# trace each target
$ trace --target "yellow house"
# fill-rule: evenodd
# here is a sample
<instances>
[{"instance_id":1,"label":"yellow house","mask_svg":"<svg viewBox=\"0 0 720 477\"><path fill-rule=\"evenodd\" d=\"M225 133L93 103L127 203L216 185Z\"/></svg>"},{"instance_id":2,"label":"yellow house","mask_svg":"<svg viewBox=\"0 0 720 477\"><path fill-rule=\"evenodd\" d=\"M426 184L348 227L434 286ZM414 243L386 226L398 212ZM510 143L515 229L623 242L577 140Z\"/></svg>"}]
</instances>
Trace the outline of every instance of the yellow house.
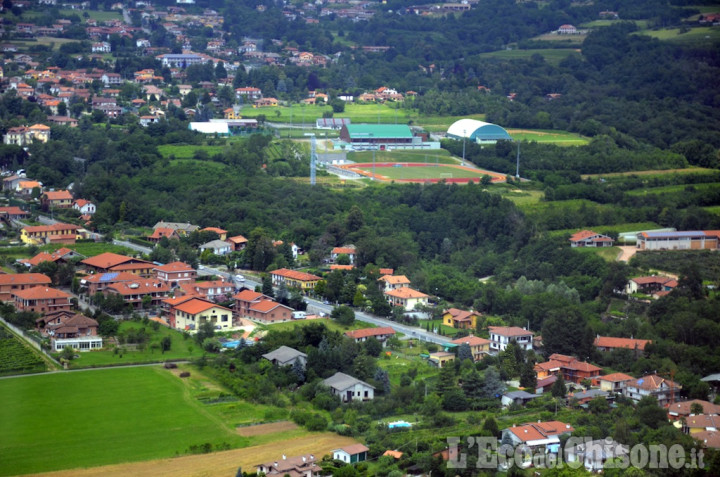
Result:
<instances>
[{"instance_id":1,"label":"yellow house","mask_svg":"<svg viewBox=\"0 0 720 477\"><path fill-rule=\"evenodd\" d=\"M486 355L488 355L490 351L490 340L470 335L465 337L459 338L451 341L451 343L459 346L463 344L469 344L474 361L479 361Z\"/></svg>"},{"instance_id":2,"label":"yellow house","mask_svg":"<svg viewBox=\"0 0 720 477\"><path fill-rule=\"evenodd\" d=\"M433 352L435 353L430 353L429 358L429 362L440 368L444 367L445 365L454 361L456 357L454 353L446 352Z\"/></svg>"},{"instance_id":3,"label":"yellow house","mask_svg":"<svg viewBox=\"0 0 720 477\"><path fill-rule=\"evenodd\" d=\"M238 119L242 119L241 110L238 106L234 106L226 109L222 112L224 112L224 118L227 119L234 120Z\"/></svg>"},{"instance_id":4,"label":"yellow house","mask_svg":"<svg viewBox=\"0 0 720 477\"><path fill-rule=\"evenodd\" d=\"M26 226L21 231L21 239L23 243L38 245L48 243L67 243L74 244L77 238L79 227L75 225L56 223L52 225L34 226Z\"/></svg>"},{"instance_id":5,"label":"yellow house","mask_svg":"<svg viewBox=\"0 0 720 477\"><path fill-rule=\"evenodd\" d=\"M317 284L321 277L311 274L283 268L271 272L271 278L273 285L277 286L283 283L289 288L296 288L305 291L313 290Z\"/></svg>"},{"instance_id":6,"label":"yellow house","mask_svg":"<svg viewBox=\"0 0 720 477\"><path fill-rule=\"evenodd\" d=\"M477 319L481 316L479 312L467 311L454 308L449 308L443 315L443 324L458 329L476 329L477 325Z\"/></svg>"},{"instance_id":7,"label":"yellow house","mask_svg":"<svg viewBox=\"0 0 720 477\"><path fill-rule=\"evenodd\" d=\"M204 231L214 232L218 234L219 238L219 240L224 241L228 240L227 239L227 231L223 229L215 227L207 227L200 230L201 232Z\"/></svg>"}]
</instances>

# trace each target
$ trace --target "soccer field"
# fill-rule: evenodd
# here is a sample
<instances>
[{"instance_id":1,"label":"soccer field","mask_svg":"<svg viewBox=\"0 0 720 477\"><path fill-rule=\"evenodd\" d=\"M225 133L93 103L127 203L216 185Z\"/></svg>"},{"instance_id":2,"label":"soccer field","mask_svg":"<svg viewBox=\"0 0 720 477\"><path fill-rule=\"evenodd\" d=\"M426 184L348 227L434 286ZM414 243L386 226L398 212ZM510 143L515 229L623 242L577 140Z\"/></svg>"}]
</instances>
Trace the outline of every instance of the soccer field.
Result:
<instances>
[{"instance_id":1,"label":"soccer field","mask_svg":"<svg viewBox=\"0 0 720 477\"><path fill-rule=\"evenodd\" d=\"M238 402L207 406L191 396L189 385L162 367L137 367L48 374L0 380L0 420L3 430L0 434L0 475L12 475L143 460L187 454L189 447L210 443L214 449L244 447L259 440L238 435L235 429L239 415L227 411L238 407ZM243 411L260 416L247 419L262 419L266 407L241 402ZM302 429L287 433L293 436L307 434Z\"/></svg>"}]
</instances>

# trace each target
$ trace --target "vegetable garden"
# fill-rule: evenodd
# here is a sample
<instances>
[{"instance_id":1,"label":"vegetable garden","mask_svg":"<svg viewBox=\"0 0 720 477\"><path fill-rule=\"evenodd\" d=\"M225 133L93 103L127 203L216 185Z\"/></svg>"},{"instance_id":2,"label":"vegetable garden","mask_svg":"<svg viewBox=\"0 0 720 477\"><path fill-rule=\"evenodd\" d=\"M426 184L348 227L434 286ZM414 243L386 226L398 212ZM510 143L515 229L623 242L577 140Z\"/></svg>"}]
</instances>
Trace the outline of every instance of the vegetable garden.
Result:
<instances>
[{"instance_id":1,"label":"vegetable garden","mask_svg":"<svg viewBox=\"0 0 720 477\"><path fill-rule=\"evenodd\" d=\"M46 366L42 359L26 346L6 328L0 326L0 376L14 374L22 374L46 371Z\"/></svg>"}]
</instances>

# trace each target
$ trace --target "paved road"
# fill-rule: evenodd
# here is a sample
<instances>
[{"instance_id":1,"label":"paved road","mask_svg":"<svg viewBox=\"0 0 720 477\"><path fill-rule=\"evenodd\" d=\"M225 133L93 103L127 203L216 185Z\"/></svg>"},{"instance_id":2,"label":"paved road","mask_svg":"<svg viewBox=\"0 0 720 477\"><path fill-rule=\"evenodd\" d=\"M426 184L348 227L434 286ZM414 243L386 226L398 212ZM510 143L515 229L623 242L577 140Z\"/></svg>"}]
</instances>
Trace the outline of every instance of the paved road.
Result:
<instances>
[{"instance_id":1,"label":"paved road","mask_svg":"<svg viewBox=\"0 0 720 477\"><path fill-rule=\"evenodd\" d=\"M356 311L355 315L357 320L367 322L379 326L387 326L391 327L397 332L405 334L406 336L438 344L444 344L450 342L450 338L442 336L414 327L401 324L364 312ZM325 304L321 301L305 297L305 301L308 305L308 311L316 314L323 313L330 314L334 305L329 304ZM232 274L208 267L203 267L197 272L201 275L216 275L224 277L229 280ZM247 278L242 285L250 289L260 286L262 284Z\"/></svg>"},{"instance_id":2,"label":"paved road","mask_svg":"<svg viewBox=\"0 0 720 477\"><path fill-rule=\"evenodd\" d=\"M135 244L131 242L113 239L113 244L127 247L133 250L146 254L150 254L153 250L151 248Z\"/></svg>"}]
</instances>

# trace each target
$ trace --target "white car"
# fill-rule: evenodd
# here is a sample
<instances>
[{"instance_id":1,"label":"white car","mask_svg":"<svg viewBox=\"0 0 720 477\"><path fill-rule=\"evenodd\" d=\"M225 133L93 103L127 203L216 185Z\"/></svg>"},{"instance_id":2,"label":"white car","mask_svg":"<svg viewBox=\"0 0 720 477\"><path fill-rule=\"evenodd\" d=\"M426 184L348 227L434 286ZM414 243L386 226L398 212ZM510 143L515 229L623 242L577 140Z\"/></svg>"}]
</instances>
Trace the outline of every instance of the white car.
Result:
<instances>
[{"instance_id":1,"label":"white car","mask_svg":"<svg viewBox=\"0 0 720 477\"><path fill-rule=\"evenodd\" d=\"M245 282L245 277L243 275L239 275L239 274L234 276L234 280L237 282L241 282L239 283Z\"/></svg>"}]
</instances>

